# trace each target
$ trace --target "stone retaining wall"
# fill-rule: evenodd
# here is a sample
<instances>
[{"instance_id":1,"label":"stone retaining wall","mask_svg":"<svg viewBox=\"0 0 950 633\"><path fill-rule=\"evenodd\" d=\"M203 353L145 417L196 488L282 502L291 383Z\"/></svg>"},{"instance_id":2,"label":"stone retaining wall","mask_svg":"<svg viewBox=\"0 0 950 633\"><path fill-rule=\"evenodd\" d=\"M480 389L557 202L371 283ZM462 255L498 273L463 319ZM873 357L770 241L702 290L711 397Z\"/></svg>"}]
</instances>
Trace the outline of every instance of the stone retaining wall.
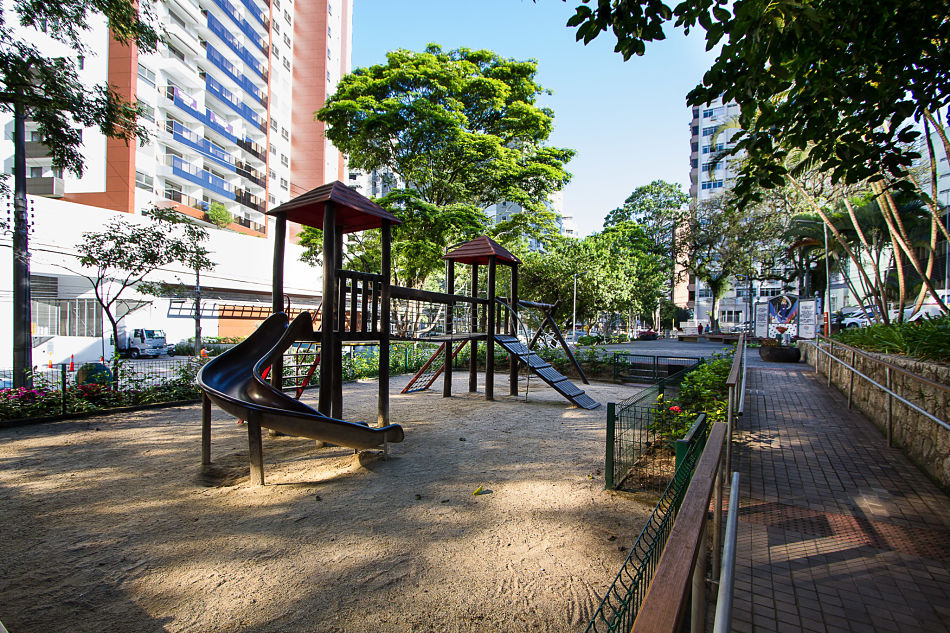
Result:
<instances>
[{"instance_id":1,"label":"stone retaining wall","mask_svg":"<svg viewBox=\"0 0 950 633\"><path fill-rule=\"evenodd\" d=\"M891 400L891 433L893 445L902 449L904 453L946 491L950 492L950 431L885 393L856 374L853 380L853 407L867 416L887 436L888 401ZM882 385L887 385L886 368L872 359L879 359L942 385L950 385L950 366L911 359L902 356L868 353L872 360L857 354L851 363L852 351L834 346L834 356L854 366L859 371ZM950 421L950 394L898 372L891 370L891 390L943 421ZM847 397L851 388L851 372L841 364L832 361L832 384ZM817 356L820 363L819 372L823 380L827 380L829 359L826 355L817 353L810 344L801 345L805 361L814 368ZM823 349L828 349L828 344L822 344Z\"/></svg>"}]
</instances>

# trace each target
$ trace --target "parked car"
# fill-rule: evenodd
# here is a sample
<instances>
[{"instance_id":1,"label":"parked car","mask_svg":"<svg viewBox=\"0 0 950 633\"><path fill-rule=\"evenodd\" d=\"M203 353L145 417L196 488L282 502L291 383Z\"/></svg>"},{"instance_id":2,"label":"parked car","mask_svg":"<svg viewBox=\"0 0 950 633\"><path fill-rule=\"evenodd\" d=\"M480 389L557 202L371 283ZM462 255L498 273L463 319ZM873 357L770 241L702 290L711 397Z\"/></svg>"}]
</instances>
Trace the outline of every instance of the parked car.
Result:
<instances>
[{"instance_id":1,"label":"parked car","mask_svg":"<svg viewBox=\"0 0 950 633\"><path fill-rule=\"evenodd\" d=\"M643 330L638 333L637 339L639 340L648 341L657 340L658 336L656 332L652 330Z\"/></svg>"}]
</instances>

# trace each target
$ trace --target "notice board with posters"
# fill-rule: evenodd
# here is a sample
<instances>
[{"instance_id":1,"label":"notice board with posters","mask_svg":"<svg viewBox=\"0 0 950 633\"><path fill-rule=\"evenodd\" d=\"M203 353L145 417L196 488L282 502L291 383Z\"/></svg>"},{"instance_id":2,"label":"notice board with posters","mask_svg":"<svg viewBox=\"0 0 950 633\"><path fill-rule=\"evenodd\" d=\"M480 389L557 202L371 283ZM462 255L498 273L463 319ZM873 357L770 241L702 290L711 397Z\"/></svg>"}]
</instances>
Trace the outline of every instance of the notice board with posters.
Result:
<instances>
[{"instance_id":1,"label":"notice board with posters","mask_svg":"<svg viewBox=\"0 0 950 633\"><path fill-rule=\"evenodd\" d=\"M805 338L814 338L817 331L817 304L815 298L804 298L791 294L783 294L755 304L755 335L760 338L792 337Z\"/></svg>"}]
</instances>

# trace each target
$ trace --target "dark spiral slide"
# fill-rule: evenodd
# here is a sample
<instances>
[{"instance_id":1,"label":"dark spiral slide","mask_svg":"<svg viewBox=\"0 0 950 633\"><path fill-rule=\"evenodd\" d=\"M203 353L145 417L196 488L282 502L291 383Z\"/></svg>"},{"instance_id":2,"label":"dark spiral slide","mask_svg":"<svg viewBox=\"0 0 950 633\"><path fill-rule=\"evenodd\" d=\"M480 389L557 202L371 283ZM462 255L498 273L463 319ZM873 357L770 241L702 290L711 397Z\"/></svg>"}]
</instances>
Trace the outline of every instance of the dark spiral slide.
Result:
<instances>
[{"instance_id":1,"label":"dark spiral slide","mask_svg":"<svg viewBox=\"0 0 950 633\"><path fill-rule=\"evenodd\" d=\"M401 426L394 424L379 428L332 418L321 413L270 385L262 376L262 371L278 359L297 340L307 340L313 336L312 321L309 312L303 312L291 323L286 313L273 313L243 342L209 361L197 374L198 385L217 406L240 419L248 419L253 415L259 416L260 426L289 435L309 438L356 449L372 449L387 443L403 442L404 434Z\"/></svg>"}]
</instances>

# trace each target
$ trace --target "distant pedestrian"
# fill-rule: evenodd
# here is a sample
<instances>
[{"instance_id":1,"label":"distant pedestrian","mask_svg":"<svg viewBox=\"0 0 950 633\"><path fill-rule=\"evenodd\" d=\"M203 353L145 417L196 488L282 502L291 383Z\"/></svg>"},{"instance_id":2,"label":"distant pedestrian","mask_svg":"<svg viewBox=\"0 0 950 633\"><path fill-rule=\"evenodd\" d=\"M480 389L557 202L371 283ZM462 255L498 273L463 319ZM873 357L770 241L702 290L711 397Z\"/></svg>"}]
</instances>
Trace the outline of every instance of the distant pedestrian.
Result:
<instances>
[{"instance_id":1,"label":"distant pedestrian","mask_svg":"<svg viewBox=\"0 0 950 633\"><path fill-rule=\"evenodd\" d=\"M697 331L698 331L698 335L702 335L703 333L703 326L702 324L698 324Z\"/></svg>"}]
</instances>

